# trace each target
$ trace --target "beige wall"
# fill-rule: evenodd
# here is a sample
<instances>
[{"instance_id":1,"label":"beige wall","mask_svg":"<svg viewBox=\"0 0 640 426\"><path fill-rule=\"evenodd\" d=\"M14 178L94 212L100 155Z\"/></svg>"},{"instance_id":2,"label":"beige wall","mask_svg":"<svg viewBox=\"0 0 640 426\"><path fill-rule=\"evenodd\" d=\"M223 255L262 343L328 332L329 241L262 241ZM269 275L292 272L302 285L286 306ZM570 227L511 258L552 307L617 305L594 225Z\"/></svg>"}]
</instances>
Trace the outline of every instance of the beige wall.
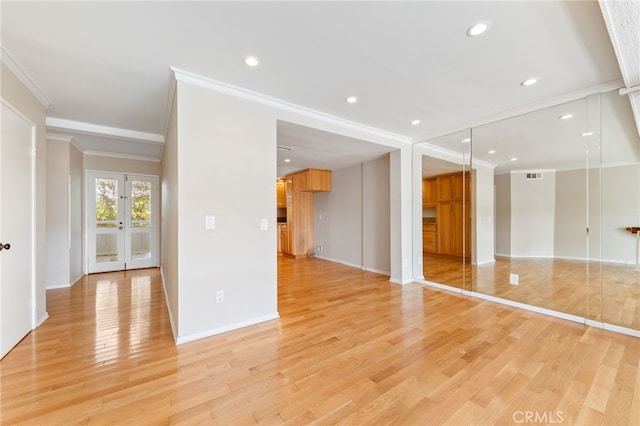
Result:
<instances>
[{"instance_id":1,"label":"beige wall","mask_svg":"<svg viewBox=\"0 0 640 426\"><path fill-rule=\"evenodd\" d=\"M172 326L174 337L178 338L179 312L178 284L178 173L177 116L177 105L176 96L174 95L168 128L165 138L165 144L162 161L161 194L162 205L161 220L161 267L166 298Z\"/></svg>"},{"instance_id":2,"label":"beige wall","mask_svg":"<svg viewBox=\"0 0 640 426\"><path fill-rule=\"evenodd\" d=\"M84 155L84 170L101 171L155 175L160 175L161 173L162 167L160 162L121 158L92 155Z\"/></svg>"},{"instance_id":3,"label":"beige wall","mask_svg":"<svg viewBox=\"0 0 640 426\"><path fill-rule=\"evenodd\" d=\"M495 217L496 237L496 255L510 256L511 252L511 179L510 174L501 174L494 177L495 189L495 197L496 213Z\"/></svg>"},{"instance_id":4,"label":"beige wall","mask_svg":"<svg viewBox=\"0 0 640 426\"><path fill-rule=\"evenodd\" d=\"M28 118L36 127L36 174L35 215L35 289L36 311L35 315L37 324L45 320L47 316L46 307L46 172L46 134L45 127L46 109L38 100L2 62L0 89L0 94L2 98Z\"/></svg>"},{"instance_id":5,"label":"beige wall","mask_svg":"<svg viewBox=\"0 0 640 426\"><path fill-rule=\"evenodd\" d=\"M362 245L363 269L389 275L391 267L390 238L390 156L386 155L376 160L362 164L363 188L363 234Z\"/></svg>"},{"instance_id":6,"label":"beige wall","mask_svg":"<svg viewBox=\"0 0 640 426\"><path fill-rule=\"evenodd\" d=\"M70 199L70 253L69 257L70 267L69 271L70 283L72 285L81 278L84 272L84 266L85 253L83 232L84 228L84 205L83 201L84 189L84 173L83 156L81 152L72 145L69 145L69 152Z\"/></svg>"}]
</instances>

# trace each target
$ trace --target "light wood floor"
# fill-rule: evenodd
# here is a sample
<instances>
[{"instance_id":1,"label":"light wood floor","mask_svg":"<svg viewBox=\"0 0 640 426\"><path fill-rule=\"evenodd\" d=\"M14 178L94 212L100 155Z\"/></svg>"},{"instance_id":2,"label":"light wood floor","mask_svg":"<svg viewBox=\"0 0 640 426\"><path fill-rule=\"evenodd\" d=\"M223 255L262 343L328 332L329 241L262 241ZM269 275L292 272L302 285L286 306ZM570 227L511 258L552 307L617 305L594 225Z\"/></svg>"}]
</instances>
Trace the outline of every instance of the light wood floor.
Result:
<instances>
[{"instance_id":1,"label":"light wood floor","mask_svg":"<svg viewBox=\"0 0 640 426\"><path fill-rule=\"evenodd\" d=\"M321 260L279 258L279 319L178 346L174 346L157 269L88 276L70 289L48 291L49 320L33 332L0 362L1 424L241 424L390 424L409 425L522 424L528 418L539 423L640 425L640 340L513 308L432 289L416 284L402 286L389 284L387 277Z\"/></svg>"},{"instance_id":2,"label":"light wood floor","mask_svg":"<svg viewBox=\"0 0 640 426\"><path fill-rule=\"evenodd\" d=\"M591 264L581 261L554 259L511 259L503 257L496 257L496 262L478 266L463 265L461 261L426 255L423 261L425 279L459 288L470 290L502 298L630 328L640 331L640 272L632 265L624 265L607 263L599 264ZM519 286L509 284L509 276L511 272L519 274Z\"/></svg>"}]
</instances>

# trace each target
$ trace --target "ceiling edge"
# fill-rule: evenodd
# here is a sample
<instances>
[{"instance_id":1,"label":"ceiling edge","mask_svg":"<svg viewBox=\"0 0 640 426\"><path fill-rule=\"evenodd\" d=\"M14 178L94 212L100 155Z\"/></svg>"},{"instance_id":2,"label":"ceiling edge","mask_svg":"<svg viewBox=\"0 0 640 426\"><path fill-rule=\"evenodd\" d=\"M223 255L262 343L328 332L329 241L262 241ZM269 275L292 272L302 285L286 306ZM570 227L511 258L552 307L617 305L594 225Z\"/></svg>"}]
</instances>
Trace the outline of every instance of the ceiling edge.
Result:
<instances>
[{"instance_id":1,"label":"ceiling edge","mask_svg":"<svg viewBox=\"0 0 640 426\"><path fill-rule=\"evenodd\" d=\"M405 144L412 144L413 140L412 138L365 125L295 104L257 92L244 88L208 78L186 71L174 67L170 67L174 74L176 80L188 83L233 96L255 102L275 108L318 120L324 122L337 125Z\"/></svg>"},{"instance_id":2,"label":"ceiling edge","mask_svg":"<svg viewBox=\"0 0 640 426\"><path fill-rule=\"evenodd\" d=\"M18 78L46 109L52 105L52 101L50 99L45 93L26 72L15 60L10 53L6 50L4 46L0 46L1 52L0 61L6 65L14 74Z\"/></svg>"}]
</instances>

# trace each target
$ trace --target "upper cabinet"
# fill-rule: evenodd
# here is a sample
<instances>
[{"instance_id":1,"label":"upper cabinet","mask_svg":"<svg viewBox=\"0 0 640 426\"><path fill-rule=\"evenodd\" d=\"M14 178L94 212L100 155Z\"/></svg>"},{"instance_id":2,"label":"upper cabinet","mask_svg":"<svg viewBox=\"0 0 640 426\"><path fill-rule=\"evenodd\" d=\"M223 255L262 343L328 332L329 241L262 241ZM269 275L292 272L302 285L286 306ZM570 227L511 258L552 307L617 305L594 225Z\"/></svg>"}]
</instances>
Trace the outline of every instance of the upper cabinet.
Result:
<instances>
[{"instance_id":1,"label":"upper cabinet","mask_svg":"<svg viewBox=\"0 0 640 426\"><path fill-rule=\"evenodd\" d=\"M422 193L423 207L436 207L438 199L437 186L437 178L430 178L428 179L424 179L422 185Z\"/></svg>"},{"instance_id":2,"label":"upper cabinet","mask_svg":"<svg viewBox=\"0 0 640 426\"><path fill-rule=\"evenodd\" d=\"M286 184L284 180L277 180L277 185L276 189L277 195L277 207L285 207L287 206L286 201L286 190L285 186Z\"/></svg>"},{"instance_id":3,"label":"upper cabinet","mask_svg":"<svg viewBox=\"0 0 640 426\"><path fill-rule=\"evenodd\" d=\"M467 173L457 172L459 173L455 173L437 176L437 187L438 201L457 201L465 199L470 200L470 183L469 174Z\"/></svg>"},{"instance_id":4,"label":"upper cabinet","mask_svg":"<svg viewBox=\"0 0 640 426\"><path fill-rule=\"evenodd\" d=\"M331 170L313 169L307 169L289 176L291 177L293 184L293 191L304 192L327 192L331 191Z\"/></svg>"}]
</instances>

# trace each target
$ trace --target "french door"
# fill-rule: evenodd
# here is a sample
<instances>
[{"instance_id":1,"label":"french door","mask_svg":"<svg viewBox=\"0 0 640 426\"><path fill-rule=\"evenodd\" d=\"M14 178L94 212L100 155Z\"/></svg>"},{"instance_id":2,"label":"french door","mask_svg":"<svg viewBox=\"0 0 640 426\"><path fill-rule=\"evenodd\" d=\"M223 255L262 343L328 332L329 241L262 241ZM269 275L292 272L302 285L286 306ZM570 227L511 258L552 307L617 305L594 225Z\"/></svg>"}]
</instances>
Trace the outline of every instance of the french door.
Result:
<instances>
[{"instance_id":1,"label":"french door","mask_svg":"<svg viewBox=\"0 0 640 426\"><path fill-rule=\"evenodd\" d=\"M154 176L101 172L87 172L88 273L93 273L153 267L158 266L158 177Z\"/></svg>"}]
</instances>

